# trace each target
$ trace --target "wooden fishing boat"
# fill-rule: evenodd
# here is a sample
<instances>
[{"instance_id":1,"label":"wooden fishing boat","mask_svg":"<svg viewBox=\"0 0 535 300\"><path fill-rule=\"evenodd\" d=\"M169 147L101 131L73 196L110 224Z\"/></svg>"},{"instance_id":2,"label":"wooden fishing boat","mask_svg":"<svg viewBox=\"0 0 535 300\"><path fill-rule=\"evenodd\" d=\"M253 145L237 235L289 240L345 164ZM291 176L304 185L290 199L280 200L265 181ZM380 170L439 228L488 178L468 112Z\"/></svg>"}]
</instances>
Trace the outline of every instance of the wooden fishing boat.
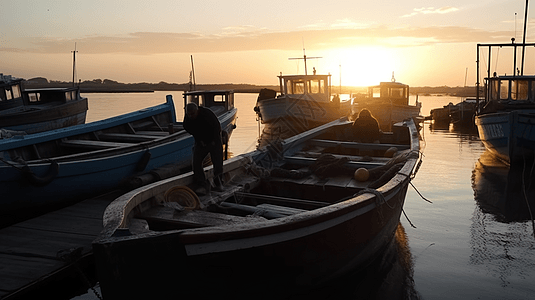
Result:
<instances>
[{"instance_id":1,"label":"wooden fishing boat","mask_svg":"<svg viewBox=\"0 0 535 300\"><path fill-rule=\"evenodd\" d=\"M355 97L351 108L354 115L359 113L364 108L368 109L378 121L380 126L383 131L390 131L393 124L408 118L415 118L419 121L424 121L420 113L422 104L417 99L414 105L409 104L409 86L396 81L393 77L391 82L382 82L378 85L368 87L368 93L362 97Z\"/></svg>"},{"instance_id":2,"label":"wooden fishing boat","mask_svg":"<svg viewBox=\"0 0 535 300\"><path fill-rule=\"evenodd\" d=\"M318 74L308 75L306 69L306 62L307 58L305 54L305 75L278 75L280 88L278 96L276 91L268 89L263 89L260 93L254 110L262 124L280 124L284 123L294 128L294 132L302 132L312 128L332 121L349 114L351 102L350 99L341 100L339 95L333 95L331 92L331 75L322 75Z\"/></svg>"},{"instance_id":3,"label":"wooden fishing boat","mask_svg":"<svg viewBox=\"0 0 535 300\"><path fill-rule=\"evenodd\" d=\"M40 211L67 202L83 199L117 188L126 188L160 179L166 173L176 174L182 169L190 166L194 141L193 137L184 130L181 122L177 122L173 98L168 94L166 103L100 121L34 134L17 136L7 139L0 140L0 187L2 194L0 201L0 215L15 217L33 211ZM234 106L232 91L204 91L184 93L184 102L196 101L200 105L213 109L220 121L223 129L229 137L235 126L237 110Z\"/></svg>"},{"instance_id":4,"label":"wooden fishing boat","mask_svg":"<svg viewBox=\"0 0 535 300\"><path fill-rule=\"evenodd\" d=\"M526 27L524 25L524 40L521 44L512 39L512 43L496 44L477 44L477 68L476 99L478 110L475 119L480 139L488 150L496 157L509 165L517 161L522 162L526 160L534 160L535 153L535 75L524 75L525 47L534 47L535 43L525 43ZM488 49L488 66L490 66L493 48L512 48L514 54L512 75L500 75L495 72L491 75L491 71L488 67L487 76L484 80L484 97L480 103L480 83L479 66L480 49ZM520 47L522 54L520 68L517 68L517 62L516 55ZM527 23L527 3L524 23Z\"/></svg>"},{"instance_id":5,"label":"wooden fishing boat","mask_svg":"<svg viewBox=\"0 0 535 300\"><path fill-rule=\"evenodd\" d=\"M535 92L535 76L522 75L506 76L490 76L485 79L486 92L475 119L480 139L488 150L498 158L508 164L526 159L533 159L535 146ZM509 46L522 46L519 44L502 44L486 45L478 44L478 47ZM535 44L524 44L527 46Z\"/></svg>"},{"instance_id":6,"label":"wooden fishing boat","mask_svg":"<svg viewBox=\"0 0 535 300\"><path fill-rule=\"evenodd\" d=\"M27 89L23 89L22 85L23 79L18 79L0 74L0 129L15 131L22 131L28 133L36 133L85 123L88 106L87 98L81 96L79 87L59 88Z\"/></svg>"},{"instance_id":7,"label":"wooden fishing boat","mask_svg":"<svg viewBox=\"0 0 535 300\"><path fill-rule=\"evenodd\" d=\"M142 187L125 194L111 203L104 212L104 229L92 244L101 290L105 299L143 298L148 297L162 299L180 295L186 297L225 296L275 299L286 298L300 291L319 287L350 271L358 270L371 262L392 239L398 225L409 183L417 171L420 161L419 135L413 120L409 119L393 127L393 131L383 135L380 144L354 143L350 130L352 122L341 118L290 138L229 159L224 164L224 189L200 197L188 187L193 181L191 172ZM210 166L205 171L210 181L214 174ZM370 178L359 177L367 169Z\"/></svg>"},{"instance_id":8,"label":"wooden fishing boat","mask_svg":"<svg viewBox=\"0 0 535 300\"><path fill-rule=\"evenodd\" d=\"M458 103L453 106L450 112L451 122L454 126L459 127L474 127L475 125L474 120L476 111L477 103L475 99L469 98L471 99L465 99Z\"/></svg>"},{"instance_id":9,"label":"wooden fishing boat","mask_svg":"<svg viewBox=\"0 0 535 300\"><path fill-rule=\"evenodd\" d=\"M450 113L452 109L452 107L454 107L453 103L450 102L449 104L439 108L435 108L430 111L431 119L433 120L433 124L436 126L444 127L448 127L451 122L451 115Z\"/></svg>"}]
</instances>

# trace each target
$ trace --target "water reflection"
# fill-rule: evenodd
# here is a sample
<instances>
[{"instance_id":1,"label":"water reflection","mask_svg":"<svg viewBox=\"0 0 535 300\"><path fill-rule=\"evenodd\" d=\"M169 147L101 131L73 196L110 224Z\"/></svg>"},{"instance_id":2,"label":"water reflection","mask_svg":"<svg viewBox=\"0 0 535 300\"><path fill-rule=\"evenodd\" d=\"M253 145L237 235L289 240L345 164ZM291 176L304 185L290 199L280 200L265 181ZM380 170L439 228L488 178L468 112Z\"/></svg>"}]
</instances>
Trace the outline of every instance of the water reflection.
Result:
<instances>
[{"instance_id":1,"label":"water reflection","mask_svg":"<svg viewBox=\"0 0 535 300\"><path fill-rule=\"evenodd\" d=\"M340 278L334 283L320 289L297 295L293 295L292 299L400 299L409 300L421 298L415 287L413 276L413 258L410 251L408 238L404 228L400 222L392 241L380 256L363 270L359 270Z\"/></svg>"},{"instance_id":2,"label":"water reflection","mask_svg":"<svg viewBox=\"0 0 535 300\"><path fill-rule=\"evenodd\" d=\"M535 249L534 228L530 212L535 206L535 179L526 172L526 168L509 167L494 159L489 152L484 152L474 167L472 178L472 185L477 205L472 217L472 224L470 230L470 244L472 252L470 259L470 264L480 266L495 277L500 279L502 287L513 286L512 282L519 278L524 279L535 268Z\"/></svg>"}]
</instances>

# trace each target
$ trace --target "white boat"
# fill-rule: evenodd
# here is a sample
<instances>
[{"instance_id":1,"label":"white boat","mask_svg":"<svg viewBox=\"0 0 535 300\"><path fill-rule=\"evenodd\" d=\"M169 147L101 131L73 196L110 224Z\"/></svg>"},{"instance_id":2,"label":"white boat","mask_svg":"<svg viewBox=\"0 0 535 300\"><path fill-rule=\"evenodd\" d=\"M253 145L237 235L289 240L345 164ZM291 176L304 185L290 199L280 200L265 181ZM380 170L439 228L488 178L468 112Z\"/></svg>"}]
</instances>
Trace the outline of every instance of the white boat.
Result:
<instances>
[{"instance_id":1,"label":"white boat","mask_svg":"<svg viewBox=\"0 0 535 300\"><path fill-rule=\"evenodd\" d=\"M417 99L414 105L409 105L409 86L405 84L398 82L393 78L391 82L382 82L378 85L368 87L367 95L353 98L352 114L357 114L364 108L368 109L374 117L378 120L380 127L383 131L390 131L393 124L409 118L414 118L418 121L424 120L420 113L422 104Z\"/></svg>"},{"instance_id":2,"label":"white boat","mask_svg":"<svg viewBox=\"0 0 535 300\"><path fill-rule=\"evenodd\" d=\"M333 95L331 87L331 75L318 75L315 70L313 75L308 75L305 71L305 75L278 75L280 88L277 96L277 91L265 89L261 91L254 109L263 124L271 124L284 123L288 126L293 126L296 133L302 132L337 119L341 117L349 114L351 102L350 99L340 100L339 95ZM306 70L306 54L305 57L305 70Z\"/></svg>"}]
</instances>

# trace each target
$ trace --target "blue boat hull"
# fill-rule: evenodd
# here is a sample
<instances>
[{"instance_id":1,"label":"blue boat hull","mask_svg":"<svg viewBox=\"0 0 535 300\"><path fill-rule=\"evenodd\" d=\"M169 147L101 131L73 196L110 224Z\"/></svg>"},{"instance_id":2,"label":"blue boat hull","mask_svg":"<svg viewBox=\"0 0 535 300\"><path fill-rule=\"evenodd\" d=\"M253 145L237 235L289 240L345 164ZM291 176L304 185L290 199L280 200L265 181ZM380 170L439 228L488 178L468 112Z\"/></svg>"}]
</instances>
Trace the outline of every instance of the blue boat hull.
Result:
<instances>
[{"instance_id":1,"label":"blue boat hull","mask_svg":"<svg viewBox=\"0 0 535 300\"><path fill-rule=\"evenodd\" d=\"M85 136L104 131L114 126L122 126L126 122L135 122L161 114L167 114L168 119L175 120L174 105L171 99L165 104L101 121L5 140L0 140L0 158L4 157L0 163L0 188L3 192L0 203L0 216L12 218L30 211L38 211L101 194L117 188L128 188L127 183L129 179L167 165L173 165L176 169L190 168L194 141L193 137L183 130L172 133L160 132L164 135L148 142L128 143L119 147L54 157L50 159L42 159L35 162L28 161L25 168L14 160L10 162L6 160L6 154L22 147L29 148L36 144L59 143L74 136ZM237 110L235 108L218 116L223 129L230 135L235 126ZM181 122L173 122L173 126L181 127Z\"/></svg>"},{"instance_id":2,"label":"blue boat hull","mask_svg":"<svg viewBox=\"0 0 535 300\"><path fill-rule=\"evenodd\" d=\"M508 164L525 159L533 159L535 148L535 111L528 110L522 111L522 110L517 111L494 113L476 116L476 124L478 128L480 139L491 154Z\"/></svg>"}]
</instances>

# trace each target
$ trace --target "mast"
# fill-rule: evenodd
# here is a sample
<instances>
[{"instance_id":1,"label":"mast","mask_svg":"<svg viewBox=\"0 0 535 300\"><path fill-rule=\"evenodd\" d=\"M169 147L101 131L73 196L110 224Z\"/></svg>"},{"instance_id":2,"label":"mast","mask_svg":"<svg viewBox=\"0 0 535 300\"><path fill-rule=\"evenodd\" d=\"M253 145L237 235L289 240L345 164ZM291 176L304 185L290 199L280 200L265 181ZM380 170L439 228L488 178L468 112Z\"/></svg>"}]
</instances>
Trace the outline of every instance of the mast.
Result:
<instances>
[{"instance_id":1,"label":"mast","mask_svg":"<svg viewBox=\"0 0 535 300\"><path fill-rule=\"evenodd\" d=\"M289 58L289 60L299 59L303 59L304 61L305 75L309 75L307 73L307 59L316 59L323 58L321 57L309 57L307 58L306 54L305 53L305 48L303 48L303 58Z\"/></svg>"},{"instance_id":2,"label":"mast","mask_svg":"<svg viewBox=\"0 0 535 300\"><path fill-rule=\"evenodd\" d=\"M72 76L73 88L75 85L75 80L76 66L75 55L76 57L76 52L79 52L76 49L76 41L75 44L75 50L70 52L74 53L73 54L73 72Z\"/></svg>"},{"instance_id":3,"label":"mast","mask_svg":"<svg viewBox=\"0 0 535 300\"><path fill-rule=\"evenodd\" d=\"M192 70L191 72L193 80L193 90L196 90L195 76L194 69L193 57L191 54L191 62Z\"/></svg>"},{"instance_id":4,"label":"mast","mask_svg":"<svg viewBox=\"0 0 535 300\"><path fill-rule=\"evenodd\" d=\"M524 63L525 49L526 31L527 25L528 7L528 0L526 0L525 11L524 26L522 51L521 71L521 75L523 75Z\"/></svg>"}]
</instances>

